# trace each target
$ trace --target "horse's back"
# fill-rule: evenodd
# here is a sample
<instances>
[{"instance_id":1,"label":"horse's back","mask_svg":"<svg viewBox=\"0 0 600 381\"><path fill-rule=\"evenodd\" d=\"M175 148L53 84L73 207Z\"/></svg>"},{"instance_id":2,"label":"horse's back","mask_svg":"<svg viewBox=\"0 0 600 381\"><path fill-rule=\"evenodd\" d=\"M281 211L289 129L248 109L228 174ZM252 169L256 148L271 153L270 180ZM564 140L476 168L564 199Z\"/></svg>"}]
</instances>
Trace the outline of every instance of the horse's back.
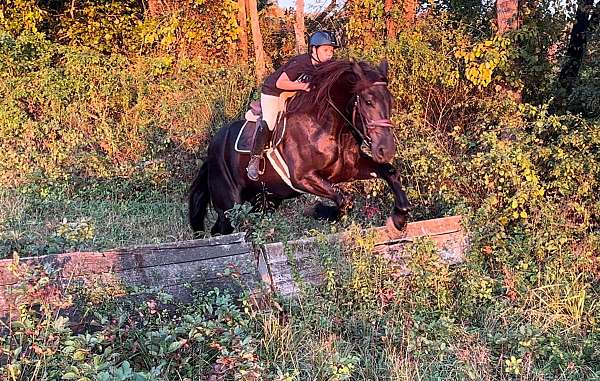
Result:
<instances>
[{"instance_id":1,"label":"horse's back","mask_svg":"<svg viewBox=\"0 0 600 381\"><path fill-rule=\"evenodd\" d=\"M229 142L232 138L235 139L239 133L245 121L243 120L235 120L220 128L216 133L211 141L209 147L209 151L212 147L221 146L227 146Z\"/></svg>"}]
</instances>

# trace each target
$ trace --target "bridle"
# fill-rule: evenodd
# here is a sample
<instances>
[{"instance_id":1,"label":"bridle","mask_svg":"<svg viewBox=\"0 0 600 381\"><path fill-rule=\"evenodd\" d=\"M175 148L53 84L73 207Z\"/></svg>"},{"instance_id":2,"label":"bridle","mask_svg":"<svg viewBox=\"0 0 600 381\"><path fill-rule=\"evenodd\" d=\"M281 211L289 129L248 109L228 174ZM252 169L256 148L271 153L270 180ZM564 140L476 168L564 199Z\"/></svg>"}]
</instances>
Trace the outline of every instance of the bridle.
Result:
<instances>
[{"instance_id":1,"label":"bridle","mask_svg":"<svg viewBox=\"0 0 600 381\"><path fill-rule=\"evenodd\" d=\"M372 141L368 132L370 130L379 127L393 127L390 119L368 120L361 111L359 91L352 97L354 98L352 110L352 117L350 121L335 105L331 100L329 93L328 96L328 102L352 128L360 138L362 141L363 149L371 150ZM379 82L374 82L360 90L362 91L373 86L387 86L388 82L378 81ZM357 127L356 122L357 115L360 118L362 129Z\"/></svg>"}]
</instances>

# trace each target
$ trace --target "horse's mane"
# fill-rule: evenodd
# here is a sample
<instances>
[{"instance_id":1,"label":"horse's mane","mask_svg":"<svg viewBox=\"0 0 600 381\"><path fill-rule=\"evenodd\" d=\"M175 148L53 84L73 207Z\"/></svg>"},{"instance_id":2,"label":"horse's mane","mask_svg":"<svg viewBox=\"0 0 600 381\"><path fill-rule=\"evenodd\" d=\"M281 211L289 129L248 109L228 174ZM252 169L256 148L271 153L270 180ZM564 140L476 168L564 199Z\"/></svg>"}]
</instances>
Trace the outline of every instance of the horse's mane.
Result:
<instances>
[{"instance_id":1,"label":"horse's mane","mask_svg":"<svg viewBox=\"0 0 600 381\"><path fill-rule=\"evenodd\" d=\"M316 114L320 120L331 107L328 101L330 94L334 94L336 88L349 88L353 94L370 85L371 83L379 81L387 81L383 74L364 61L356 62L345 60L331 60L315 67L311 74L311 88L310 92L299 91L288 106L287 111L290 113L307 113ZM353 65L358 64L364 73L362 80L354 71Z\"/></svg>"}]
</instances>

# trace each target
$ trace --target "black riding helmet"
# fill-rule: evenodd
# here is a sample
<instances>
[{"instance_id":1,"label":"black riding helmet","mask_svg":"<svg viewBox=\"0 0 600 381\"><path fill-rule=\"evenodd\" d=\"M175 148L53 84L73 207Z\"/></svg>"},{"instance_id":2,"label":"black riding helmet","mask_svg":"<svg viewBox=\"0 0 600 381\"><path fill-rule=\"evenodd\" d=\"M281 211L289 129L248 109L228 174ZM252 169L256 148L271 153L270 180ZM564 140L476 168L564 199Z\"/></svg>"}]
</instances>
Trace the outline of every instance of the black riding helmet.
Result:
<instances>
[{"instance_id":1,"label":"black riding helmet","mask_svg":"<svg viewBox=\"0 0 600 381\"><path fill-rule=\"evenodd\" d=\"M309 39L309 48L313 46L317 47L326 45L331 46L335 48L339 48L339 44L338 44L335 36L332 32L328 31L317 31L312 34Z\"/></svg>"}]
</instances>

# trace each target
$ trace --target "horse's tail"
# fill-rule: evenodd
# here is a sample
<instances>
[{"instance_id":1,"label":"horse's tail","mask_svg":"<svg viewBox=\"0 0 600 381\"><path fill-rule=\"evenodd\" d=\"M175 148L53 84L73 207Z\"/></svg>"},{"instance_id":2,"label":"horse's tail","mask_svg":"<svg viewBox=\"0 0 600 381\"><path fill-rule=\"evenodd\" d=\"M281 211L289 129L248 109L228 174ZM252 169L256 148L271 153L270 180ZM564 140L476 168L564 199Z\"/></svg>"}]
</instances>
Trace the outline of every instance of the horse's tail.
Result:
<instances>
[{"instance_id":1,"label":"horse's tail","mask_svg":"<svg viewBox=\"0 0 600 381\"><path fill-rule=\"evenodd\" d=\"M204 231L204 222L208 205L210 201L210 195L208 183L208 163L206 160L201 167L190 188L189 193L188 205L189 209L189 222L193 231L195 232Z\"/></svg>"}]
</instances>

